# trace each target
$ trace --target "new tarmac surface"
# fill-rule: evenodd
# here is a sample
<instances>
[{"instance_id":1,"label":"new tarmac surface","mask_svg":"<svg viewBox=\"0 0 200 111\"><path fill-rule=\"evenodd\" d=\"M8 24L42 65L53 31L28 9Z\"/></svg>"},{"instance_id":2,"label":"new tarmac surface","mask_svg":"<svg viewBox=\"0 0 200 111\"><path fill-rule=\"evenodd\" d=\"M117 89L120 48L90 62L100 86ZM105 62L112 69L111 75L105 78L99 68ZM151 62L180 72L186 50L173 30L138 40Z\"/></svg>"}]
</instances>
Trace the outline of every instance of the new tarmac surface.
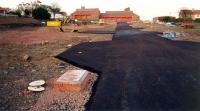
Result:
<instances>
[{"instance_id":1,"label":"new tarmac surface","mask_svg":"<svg viewBox=\"0 0 200 111\"><path fill-rule=\"evenodd\" d=\"M96 111L98 110L117 111L121 110L140 111L199 111L200 109L200 44L191 42L182 42L174 41L159 37L153 32L143 32L133 28L124 23L118 23L118 25L112 41L97 42L89 43L81 43L62 53L56 57L60 59L82 68L99 73L99 78L94 87L92 97L86 106L87 110Z\"/></svg>"}]
</instances>

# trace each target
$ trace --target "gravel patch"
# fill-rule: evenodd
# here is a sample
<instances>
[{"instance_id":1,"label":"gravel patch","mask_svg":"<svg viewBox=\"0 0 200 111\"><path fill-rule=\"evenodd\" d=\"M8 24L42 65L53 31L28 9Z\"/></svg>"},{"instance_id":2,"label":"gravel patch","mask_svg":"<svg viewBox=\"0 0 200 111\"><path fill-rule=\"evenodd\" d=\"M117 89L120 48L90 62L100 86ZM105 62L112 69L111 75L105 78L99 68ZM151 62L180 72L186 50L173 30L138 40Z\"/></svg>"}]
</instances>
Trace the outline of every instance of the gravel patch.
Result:
<instances>
[{"instance_id":1,"label":"gravel patch","mask_svg":"<svg viewBox=\"0 0 200 111\"><path fill-rule=\"evenodd\" d=\"M85 110L85 105L89 99L92 92L92 87L94 83L97 78L97 75L93 73L89 73L90 79L89 79L87 87L83 90L85 91L78 92L70 91L64 91L57 89L53 88L51 84L51 87L47 87L46 91L44 91L43 95L42 93L36 104L29 110L32 111L40 111L38 110L47 111L59 111L63 110L72 111L81 111Z\"/></svg>"}]
</instances>

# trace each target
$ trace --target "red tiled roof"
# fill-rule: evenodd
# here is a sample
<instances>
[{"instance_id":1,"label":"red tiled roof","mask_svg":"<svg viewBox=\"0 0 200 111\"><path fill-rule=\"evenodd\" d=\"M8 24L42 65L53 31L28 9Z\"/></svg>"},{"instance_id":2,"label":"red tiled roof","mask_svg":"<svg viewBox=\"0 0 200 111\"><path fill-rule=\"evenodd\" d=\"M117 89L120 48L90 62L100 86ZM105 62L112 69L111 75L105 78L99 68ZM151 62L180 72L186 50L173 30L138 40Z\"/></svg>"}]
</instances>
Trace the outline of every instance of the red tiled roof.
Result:
<instances>
[{"instance_id":1,"label":"red tiled roof","mask_svg":"<svg viewBox=\"0 0 200 111\"><path fill-rule=\"evenodd\" d=\"M87 9L78 9L75 11L99 11L99 9L97 8L91 8Z\"/></svg>"},{"instance_id":2,"label":"red tiled roof","mask_svg":"<svg viewBox=\"0 0 200 111\"><path fill-rule=\"evenodd\" d=\"M192 13L195 14L200 14L200 10L192 10Z\"/></svg>"},{"instance_id":3,"label":"red tiled roof","mask_svg":"<svg viewBox=\"0 0 200 111\"><path fill-rule=\"evenodd\" d=\"M180 11L183 12L187 14L200 14L200 10L189 10L185 9Z\"/></svg>"},{"instance_id":4,"label":"red tiled roof","mask_svg":"<svg viewBox=\"0 0 200 111\"><path fill-rule=\"evenodd\" d=\"M190 13L193 11L191 10L184 9L179 12Z\"/></svg>"},{"instance_id":5,"label":"red tiled roof","mask_svg":"<svg viewBox=\"0 0 200 111\"><path fill-rule=\"evenodd\" d=\"M78 9L73 13L71 14L74 15L72 14L81 15L94 14L100 14L100 10L97 8L91 9L93 8L89 9Z\"/></svg>"},{"instance_id":6,"label":"red tiled roof","mask_svg":"<svg viewBox=\"0 0 200 111\"><path fill-rule=\"evenodd\" d=\"M135 14L131 11L106 11L106 13L102 13L101 16L102 17L121 17L128 16L132 16Z\"/></svg>"},{"instance_id":7,"label":"red tiled roof","mask_svg":"<svg viewBox=\"0 0 200 111\"><path fill-rule=\"evenodd\" d=\"M4 11L5 9L1 7L0 6L0 11Z\"/></svg>"}]
</instances>

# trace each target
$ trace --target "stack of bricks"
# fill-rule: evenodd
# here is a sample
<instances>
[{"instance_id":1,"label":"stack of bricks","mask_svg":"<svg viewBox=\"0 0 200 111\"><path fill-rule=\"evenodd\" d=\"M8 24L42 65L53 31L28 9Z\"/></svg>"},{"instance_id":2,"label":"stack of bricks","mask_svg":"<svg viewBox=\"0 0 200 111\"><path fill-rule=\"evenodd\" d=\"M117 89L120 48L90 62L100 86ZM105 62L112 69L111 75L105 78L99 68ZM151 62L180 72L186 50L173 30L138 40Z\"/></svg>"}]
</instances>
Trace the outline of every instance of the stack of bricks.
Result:
<instances>
[{"instance_id":1,"label":"stack of bricks","mask_svg":"<svg viewBox=\"0 0 200 111\"><path fill-rule=\"evenodd\" d=\"M72 91L80 91L84 90L85 86L86 87L89 80L89 76L88 71L84 70L69 70L56 80L54 84L54 88L61 89L59 90Z\"/></svg>"}]
</instances>

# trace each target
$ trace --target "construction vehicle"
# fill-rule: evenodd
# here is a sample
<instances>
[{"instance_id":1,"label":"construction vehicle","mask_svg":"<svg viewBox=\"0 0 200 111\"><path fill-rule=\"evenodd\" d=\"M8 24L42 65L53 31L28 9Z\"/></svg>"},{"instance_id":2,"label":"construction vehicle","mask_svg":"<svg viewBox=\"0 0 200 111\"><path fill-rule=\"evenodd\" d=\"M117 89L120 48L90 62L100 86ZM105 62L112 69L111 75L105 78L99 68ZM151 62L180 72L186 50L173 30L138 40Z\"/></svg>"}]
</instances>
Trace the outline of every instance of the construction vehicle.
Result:
<instances>
[{"instance_id":1,"label":"construction vehicle","mask_svg":"<svg viewBox=\"0 0 200 111\"><path fill-rule=\"evenodd\" d=\"M60 31L63 32L64 32L63 27L65 25L70 23L78 26L82 25L83 23L80 21L69 18L71 17L65 16L62 20L60 19L61 20L47 21L46 23L42 23L49 27L59 27ZM76 30L75 32L77 32Z\"/></svg>"},{"instance_id":2,"label":"construction vehicle","mask_svg":"<svg viewBox=\"0 0 200 111\"><path fill-rule=\"evenodd\" d=\"M61 23L60 27L59 27L61 32L64 32L63 27L65 25L70 23L78 26L82 25L82 22L75 19L76 20L69 18L71 17L66 17L62 20L64 21L61 21Z\"/></svg>"}]
</instances>

